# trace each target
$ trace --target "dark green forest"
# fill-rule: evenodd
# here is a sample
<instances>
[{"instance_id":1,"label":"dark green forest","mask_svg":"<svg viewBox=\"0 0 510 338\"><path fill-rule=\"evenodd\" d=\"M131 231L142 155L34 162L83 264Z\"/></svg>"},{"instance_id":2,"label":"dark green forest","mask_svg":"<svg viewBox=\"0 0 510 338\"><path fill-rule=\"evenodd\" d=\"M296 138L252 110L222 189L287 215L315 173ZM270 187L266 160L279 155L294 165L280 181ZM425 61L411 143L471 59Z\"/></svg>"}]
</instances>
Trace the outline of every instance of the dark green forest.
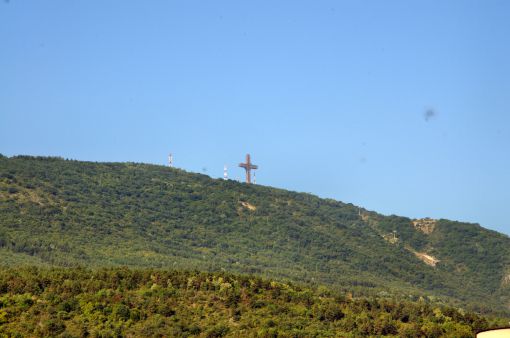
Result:
<instances>
[{"instance_id":1,"label":"dark green forest","mask_svg":"<svg viewBox=\"0 0 510 338\"><path fill-rule=\"evenodd\" d=\"M410 218L382 215L352 205L303 193L216 179L163 166L134 163L96 163L45 157L20 156L8 158L1 156L0 161L0 253L4 267L35 266L43 267L94 268L122 266L158 269L216 271L255 275L283 282L299 282L311 286L324 285L335 292L350 292L355 297L392 297L412 301L424 300L438 306L447 305L482 314L508 315L510 303L510 239L505 235L485 229L478 225L444 220L435 220L432 231L420 231ZM420 257L423 252L437 260L434 266L425 263Z\"/></svg>"},{"instance_id":2,"label":"dark green forest","mask_svg":"<svg viewBox=\"0 0 510 338\"><path fill-rule=\"evenodd\" d=\"M450 307L433 306L422 300L415 302L399 301L389 298L352 298L349 294L335 293L323 288L312 289L289 283L281 283L252 276L242 276L225 273L209 273L182 271L136 270L125 268L100 269L93 271L81 268L52 269L22 268L0 270L0 336L81 337L262 337L353 337L366 336L389 337L473 337L475 332L503 324L502 320L488 319L472 313L463 312Z\"/></svg>"}]
</instances>

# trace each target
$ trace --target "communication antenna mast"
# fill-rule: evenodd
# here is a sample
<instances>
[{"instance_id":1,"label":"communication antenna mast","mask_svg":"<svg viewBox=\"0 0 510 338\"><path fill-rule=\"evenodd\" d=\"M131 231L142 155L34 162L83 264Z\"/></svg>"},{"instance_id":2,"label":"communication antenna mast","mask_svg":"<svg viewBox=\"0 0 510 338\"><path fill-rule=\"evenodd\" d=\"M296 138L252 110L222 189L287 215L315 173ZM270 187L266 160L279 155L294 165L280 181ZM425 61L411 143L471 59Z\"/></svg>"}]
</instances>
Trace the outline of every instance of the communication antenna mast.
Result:
<instances>
[{"instance_id":1,"label":"communication antenna mast","mask_svg":"<svg viewBox=\"0 0 510 338\"><path fill-rule=\"evenodd\" d=\"M224 165L224 169L223 178L225 180L229 179L228 178L227 165Z\"/></svg>"},{"instance_id":2,"label":"communication antenna mast","mask_svg":"<svg viewBox=\"0 0 510 338\"><path fill-rule=\"evenodd\" d=\"M253 172L253 184L256 184L256 174L257 173Z\"/></svg>"},{"instance_id":3,"label":"communication antenna mast","mask_svg":"<svg viewBox=\"0 0 510 338\"><path fill-rule=\"evenodd\" d=\"M168 165L169 167L173 167L173 156L171 152L168 156Z\"/></svg>"}]
</instances>

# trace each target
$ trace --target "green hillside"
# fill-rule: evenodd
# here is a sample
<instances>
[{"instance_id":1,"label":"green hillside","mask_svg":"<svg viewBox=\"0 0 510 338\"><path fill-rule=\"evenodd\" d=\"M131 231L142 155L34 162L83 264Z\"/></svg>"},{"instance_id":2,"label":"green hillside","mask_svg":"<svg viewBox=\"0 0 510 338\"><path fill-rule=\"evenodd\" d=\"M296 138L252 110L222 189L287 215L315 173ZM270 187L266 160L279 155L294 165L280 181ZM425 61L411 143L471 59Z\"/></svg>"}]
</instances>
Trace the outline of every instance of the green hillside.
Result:
<instances>
[{"instance_id":1,"label":"green hillside","mask_svg":"<svg viewBox=\"0 0 510 338\"><path fill-rule=\"evenodd\" d=\"M423 302L395 301L389 298L369 299L363 298L353 299L343 294L333 293L323 288L314 290L287 283L280 283L251 276L240 276L223 273L208 273L154 270L130 270L125 268L103 269L94 271L83 269L18 269L0 270L0 336L19 337L27 336L50 337L244 337L358 337L362 336L387 337L473 337L476 331L505 324L500 320L490 320L472 313L465 313L449 307L431 306Z\"/></svg>"},{"instance_id":2,"label":"green hillside","mask_svg":"<svg viewBox=\"0 0 510 338\"><path fill-rule=\"evenodd\" d=\"M446 302L479 312L508 312L510 303L510 239L506 236L475 225L442 220L414 225L411 219L393 216L387 217L333 200L267 187L220 180L161 166L130 163L97 163L21 156L12 158L0 157L0 252L4 265L88 266L93 267L124 265L139 268L145 267L235 272L314 284L326 284L333 288L371 295L391 294L413 299L424 296L425 300L437 303Z\"/></svg>"}]
</instances>

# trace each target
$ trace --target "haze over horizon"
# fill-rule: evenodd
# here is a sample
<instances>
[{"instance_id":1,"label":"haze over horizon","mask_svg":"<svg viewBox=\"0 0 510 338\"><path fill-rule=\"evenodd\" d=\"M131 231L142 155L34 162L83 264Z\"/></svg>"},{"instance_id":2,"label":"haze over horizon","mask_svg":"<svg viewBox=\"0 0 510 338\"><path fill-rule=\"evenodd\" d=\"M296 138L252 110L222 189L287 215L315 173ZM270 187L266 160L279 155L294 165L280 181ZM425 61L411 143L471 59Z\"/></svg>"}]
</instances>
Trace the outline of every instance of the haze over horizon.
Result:
<instances>
[{"instance_id":1,"label":"haze over horizon","mask_svg":"<svg viewBox=\"0 0 510 338\"><path fill-rule=\"evenodd\" d=\"M502 1L472 2L459 1L410 4L404 1L354 3L330 1L296 3L291 1L246 3L219 1L213 3L141 2L48 1L28 2L12 0L0 4L0 89L0 154L51 155L90 161L129 161L165 164L168 152L173 153L176 167L221 178L224 164L229 164L230 178L243 178L243 170L237 166L248 152L258 166L257 183L329 197L379 212L416 218L431 217L473 222L510 235L505 206L510 199L510 161L507 150L510 143L510 71L509 20L510 3Z\"/></svg>"}]
</instances>

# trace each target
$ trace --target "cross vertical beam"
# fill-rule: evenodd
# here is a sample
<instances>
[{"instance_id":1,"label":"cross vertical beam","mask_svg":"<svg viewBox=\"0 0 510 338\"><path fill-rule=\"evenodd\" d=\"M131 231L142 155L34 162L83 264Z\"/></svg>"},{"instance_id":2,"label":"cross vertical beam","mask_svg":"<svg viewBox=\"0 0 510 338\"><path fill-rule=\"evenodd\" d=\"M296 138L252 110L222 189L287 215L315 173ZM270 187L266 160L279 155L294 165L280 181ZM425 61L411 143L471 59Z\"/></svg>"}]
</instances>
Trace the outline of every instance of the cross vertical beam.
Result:
<instances>
[{"instance_id":1,"label":"cross vertical beam","mask_svg":"<svg viewBox=\"0 0 510 338\"><path fill-rule=\"evenodd\" d=\"M258 166L251 163L251 161L250 154L247 154L246 157L246 162L244 163L240 163L239 166L240 167L244 168L246 172L246 183L250 184L251 182L251 170L259 169L258 168Z\"/></svg>"}]
</instances>

